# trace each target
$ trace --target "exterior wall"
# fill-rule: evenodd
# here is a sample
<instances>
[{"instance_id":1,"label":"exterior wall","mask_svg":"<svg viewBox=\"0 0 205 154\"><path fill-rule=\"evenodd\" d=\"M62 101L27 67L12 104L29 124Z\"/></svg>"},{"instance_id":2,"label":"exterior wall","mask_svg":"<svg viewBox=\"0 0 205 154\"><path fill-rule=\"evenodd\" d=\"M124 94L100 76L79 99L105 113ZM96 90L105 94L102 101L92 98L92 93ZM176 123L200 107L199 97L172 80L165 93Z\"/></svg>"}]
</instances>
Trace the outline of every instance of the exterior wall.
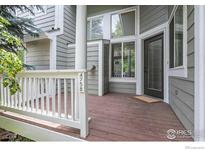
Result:
<instances>
[{"instance_id":1,"label":"exterior wall","mask_svg":"<svg viewBox=\"0 0 205 154\"><path fill-rule=\"evenodd\" d=\"M149 6L140 6L140 33L142 33L146 31L164 23L168 20L168 6L162 5L151 5Z\"/></svg>"},{"instance_id":2,"label":"exterior wall","mask_svg":"<svg viewBox=\"0 0 205 154\"><path fill-rule=\"evenodd\" d=\"M28 50L26 54L26 64L31 65L35 67L35 69L40 70L45 70L51 68L49 67L50 61L50 51L49 53L50 47L50 41L49 39L45 39L43 40L28 42L26 45L26 46Z\"/></svg>"},{"instance_id":3,"label":"exterior wall","mask_svg":"<svg viewBox=\"0 0 205 154\"><path fill-rule=\"evenodd\" d=\"M51 30L55 25L55 6L53 5L48 5L47 8L46 13L37 14L37 16L33 18L34 24L43 31L45 32ZM29 14L29 12L20 13L19 11L18 16L23 17L27 17L31 16Z\"/></svg>"},{"instance_id":4,"label":"exterior wall","mask_svg":"<svg viewBox=\"0 0 205 154\"><path fill-rule=\"evenodd\" d=\"M88 45L87 50L87 68L88 70L92 68L93 64L96 68L94 71L90 72L88 72L88 92L89 94L93 94L98 95L98 62L99 48L99 44L98 43L94 44ZM75 46L73 45L69 47L68 46L68 51L66 55L65 54L67 61L67 66L64 68L69 69L74 69L75 67Z\"/></svg>"},{"instance_id":5,"label":"exterior wall","mask_svg":"<svg viewBox=\"0 0 205 154\"><path fill-rule=\"evenodd\" d=\"M194 132L194 51L194 6L188 6L187 11L187 23L188 21L187 28L187 54L188 74L188 78L169 77L169 88L170 86L169 93L169 101L172 108L173 109L180 120L186 128L186 129L190 129Z\"/></svg>"},{"instance_id":6,"label":"exterior wall","mask_svg":"<svg viewBox=\"0 0 205 154\"><path fill-rule=\"evenodd\" d=\"M123 93L127 93L134 94L136 93L136 83L134 82L130 83L124 82L109 82L109 92Z\"/></svg>"},{"instance_id":7,"label":"exterior wall","mask_svg":"<svg viewBox=\"0 0 205 154\"><path fill-rule=\"evenodd\" d=\"M130 7L132 7L132 5L88 5L88 9L86 10L88 10L87 15L88 17L93 16L99 15L105 13L114 11L124 9Z\"/></svg>"},{"instance_id":8,"label":"exterior wall","mask_svg":"<svg viewBox=\"0 0 205 154\"><path fill-rule=\"evenodd\" d=\"M75 34L76 16L76 7L74 6L69 5L65 5L64 8L64 20L63 29L63 33L62 35L58 35L56 41L57 39L56 46L57 44L56 59L56 69L73 69L74 67L75 66L70 64L75 62L74 61L74 60L68 51L68 44L76 42L75 41Z\"/></svg>"}]
</instances>

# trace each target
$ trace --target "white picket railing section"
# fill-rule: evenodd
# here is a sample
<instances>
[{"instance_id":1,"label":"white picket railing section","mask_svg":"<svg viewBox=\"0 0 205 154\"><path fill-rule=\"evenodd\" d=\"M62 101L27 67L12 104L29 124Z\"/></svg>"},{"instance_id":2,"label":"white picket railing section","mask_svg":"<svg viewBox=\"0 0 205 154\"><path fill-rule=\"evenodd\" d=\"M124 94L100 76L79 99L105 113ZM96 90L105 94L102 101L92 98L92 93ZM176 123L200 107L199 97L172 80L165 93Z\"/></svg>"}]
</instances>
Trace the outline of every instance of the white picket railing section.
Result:
<instances>
[{"instance_id":1,"label":"white picket railing section","mask_svg":"<svg viewBox=\"0 0 205 154\"><path fill-rule=\"evenodd\" d=\"M4 88L2 84L1 85L0 90L1 94L0 99L0 108L4 110L13 112L52 122L80 129L80 133L81 137L86 137L88 133L87 98L87 72L84 70L52 70L48 71L28 71L18 74L17 78L19 81L21 89L21 92L18 92L14 95L10 95L10 92L8 88ZM2 77L0 81L2 82Z\"/></svg>"}]
</instances>

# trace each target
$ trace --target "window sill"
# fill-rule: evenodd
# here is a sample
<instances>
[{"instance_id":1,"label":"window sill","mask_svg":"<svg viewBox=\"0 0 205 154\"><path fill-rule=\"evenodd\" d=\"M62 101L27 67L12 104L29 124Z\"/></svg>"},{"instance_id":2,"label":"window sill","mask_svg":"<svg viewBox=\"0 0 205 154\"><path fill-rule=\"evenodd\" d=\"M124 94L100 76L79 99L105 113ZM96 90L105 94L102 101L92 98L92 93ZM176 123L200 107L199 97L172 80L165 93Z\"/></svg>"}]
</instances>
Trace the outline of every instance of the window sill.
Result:
<instances>
[{"instance_id":1,"label":"window sill","mask_svg":"<svg viewBox=\"0 0 205 154\"><path fill-rule=\"evenodd\" d=\"M178 77L182 77L187 78L188 74L187 76L187 68L183 66L178 66L180 67L170 68L169 69L169 76Z\"/></svg>"},{"instance_id":2,"label":"window sill","mask_svg":"<svg viewBox=\"0 0 205 154\"><path fill-rule=\"evenodd\" d=\"M109 82L122 82L135 83L136 82L136 78L111 78L110 77Z\"/></svg>"}]
</instances>

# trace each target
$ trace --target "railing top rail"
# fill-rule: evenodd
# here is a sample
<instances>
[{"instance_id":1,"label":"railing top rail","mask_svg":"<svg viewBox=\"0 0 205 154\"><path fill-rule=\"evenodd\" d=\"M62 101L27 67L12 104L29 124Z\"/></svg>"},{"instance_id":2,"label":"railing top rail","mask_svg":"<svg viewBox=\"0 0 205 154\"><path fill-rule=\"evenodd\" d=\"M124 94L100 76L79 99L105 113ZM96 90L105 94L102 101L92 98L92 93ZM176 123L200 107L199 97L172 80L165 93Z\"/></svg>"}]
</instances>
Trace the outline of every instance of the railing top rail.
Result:
<instances>
[{"instance_id":1,"label":"railing top rail","mask_svg":"<svg viewBox=\"0 0 205 154\"><path fill-rule=\"evenodd\" d=\"M88 71L85 69L77 69L79 70L71 69L65 69L63 70L30 70L22 72L23 73L63 73L61 72L66 73L64 72L69 73L82 73ZM19 74L21 74L20 72Z\"/></svg>"},{"instance_id":2,"label":"railing top rail","mask_svg":"<svg viewBox=\"0 0 205 154\"><path fill-rule=\"evenodd\" d=\"M17 77L41 77L39 78L43 77L47 77L50 78L48 77L65 78L71 78L75 77L80 73L84 73L88 71L84 69L80 69L78 70L34 70L24 71L20 73L17 74Z\"/></svg>"}]
</instances>

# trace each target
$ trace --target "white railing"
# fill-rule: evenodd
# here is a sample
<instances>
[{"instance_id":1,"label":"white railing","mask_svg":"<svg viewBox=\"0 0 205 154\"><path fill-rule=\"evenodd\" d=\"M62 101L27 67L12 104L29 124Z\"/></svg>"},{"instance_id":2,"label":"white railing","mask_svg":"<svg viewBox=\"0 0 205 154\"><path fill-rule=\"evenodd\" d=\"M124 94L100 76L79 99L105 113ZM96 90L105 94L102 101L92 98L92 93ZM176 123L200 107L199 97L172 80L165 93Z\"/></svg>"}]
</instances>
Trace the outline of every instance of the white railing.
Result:
<instances>
[{"instance_id":1,"label":"white railing","mask_svg":"<svg viewBox=\"0 0 205 154\"><path fill-rule=\"evenodd\" d=\"M53 70L49 71L28 71L18 74L17 78L19 81L21 89L21 92L18 92L14 95L10 95L9 88L4 88L1 83L0 90L1 94L0 99L0 108L6 111L9 111L29 116L36 118L53 122L71 127L80 129L80 133L81 137L86 137L88 133L87 98L87 72L84 70ZM2 77L1 82L2 84Z\"/></svg>"}]
</instances>

